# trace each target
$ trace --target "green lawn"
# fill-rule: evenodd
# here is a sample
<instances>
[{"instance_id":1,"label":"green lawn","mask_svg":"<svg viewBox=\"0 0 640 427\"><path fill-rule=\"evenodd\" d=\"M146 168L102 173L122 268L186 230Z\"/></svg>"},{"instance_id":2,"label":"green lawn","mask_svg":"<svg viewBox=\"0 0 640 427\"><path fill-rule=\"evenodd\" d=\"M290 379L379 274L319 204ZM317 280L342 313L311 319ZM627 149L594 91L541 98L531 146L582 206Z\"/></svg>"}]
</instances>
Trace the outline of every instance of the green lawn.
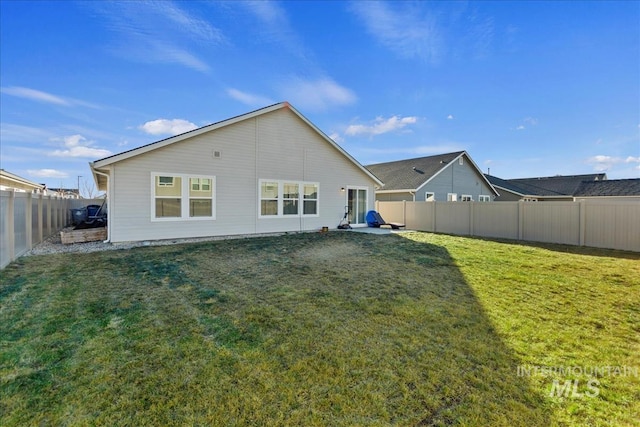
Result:
<instances>
[{"instance_id":1,"label":"green lawn","mask_svg":"<svg viewBox=\"0 0 640 427\"><path fill-rule=\"evenodd\" d=\"M0 426L53 425L214 425L373 426L466 425L471 426L640 425L640 254L559 246L534 246L422 233L381 236L342 232L330 232L152 247L96 253L24 257L2 271L0 290Z\"/></svg>"}]
</instances>

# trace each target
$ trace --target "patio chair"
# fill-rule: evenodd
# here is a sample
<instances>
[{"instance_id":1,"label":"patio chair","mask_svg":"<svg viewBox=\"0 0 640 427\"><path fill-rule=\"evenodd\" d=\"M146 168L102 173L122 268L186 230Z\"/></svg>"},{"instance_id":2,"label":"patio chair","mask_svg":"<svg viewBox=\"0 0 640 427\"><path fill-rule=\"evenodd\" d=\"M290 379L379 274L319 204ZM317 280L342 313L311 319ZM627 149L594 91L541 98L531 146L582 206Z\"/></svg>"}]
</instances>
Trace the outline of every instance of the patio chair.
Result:
<instances>
[{"instance_id":1,"label":"patio chair","mask_svg":"<svg viewBox=\"0 0 640 427\"><path fill-rule=\"evenodd\" d=\"M406 224L394 223L387 223L377 211L371 209L366 215L366 221L369 227L379 228L382 226L388 226L393 229L397 229L404 228Z\"/></svg>"}]
</instances>

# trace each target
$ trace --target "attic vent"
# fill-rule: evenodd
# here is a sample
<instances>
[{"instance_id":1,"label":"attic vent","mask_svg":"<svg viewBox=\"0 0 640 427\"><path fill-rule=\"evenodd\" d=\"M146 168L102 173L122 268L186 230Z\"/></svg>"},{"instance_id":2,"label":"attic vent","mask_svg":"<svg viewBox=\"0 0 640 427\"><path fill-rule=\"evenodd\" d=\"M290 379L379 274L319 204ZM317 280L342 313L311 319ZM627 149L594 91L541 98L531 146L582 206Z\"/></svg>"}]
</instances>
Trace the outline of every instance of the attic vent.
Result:
<instances>
[{"instance_id":1,"label":"attic vent","mask_svg":"<svg viewBox=\"0 0 640 427\"><path fill-rule=\"evenodd\" d=\"M459 165L463 165L464 164L463 157L460 157L459 160Z\"/></svg>"},{"instance_id":2,"label":"attic vent","mask_svg":"<svg viewBox=\"0 0 640 427\"><path fill-rule=\"evenodd\" d=\"M221 151L214 150L213 153L213 158L217 159L220 158L221 158Z\"/></svg>"}]
</instances>

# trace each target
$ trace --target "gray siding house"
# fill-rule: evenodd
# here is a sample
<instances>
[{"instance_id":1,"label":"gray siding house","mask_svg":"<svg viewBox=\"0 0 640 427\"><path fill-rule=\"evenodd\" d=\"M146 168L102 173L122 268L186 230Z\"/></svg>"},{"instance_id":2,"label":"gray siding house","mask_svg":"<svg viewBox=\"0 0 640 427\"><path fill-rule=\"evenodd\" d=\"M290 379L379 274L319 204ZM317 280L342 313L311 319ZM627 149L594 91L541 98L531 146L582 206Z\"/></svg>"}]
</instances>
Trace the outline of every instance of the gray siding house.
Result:
<instances>
[{"instance_id":1,"label":"gray siding house","mask_svg":"<svg viewBox=\"0 0 640 427\"><path fill-rule=\"evenodd\" d=\"M344 214L346 205L350 208L352 226L365 225L365 213L374 207L374 190L383 183L288 103L284 102L89 163L98 189L107 192L108 206L108 239L113 242L167 239L317 230L323 227L335 228Z\"/></svg>"},{"instance_id":2,"label":"gray siding house","mask_svg":"<svg viewBox=\"0 0 640 427\"><path fill-rule=\"evenodd\" d=\"M383 186L376 190L376 200L382 201L491 201L499 194L471 158L466 151L461 151L438 155L370 165L365 167L383 182Z\"/></svg>"}]
</instances>

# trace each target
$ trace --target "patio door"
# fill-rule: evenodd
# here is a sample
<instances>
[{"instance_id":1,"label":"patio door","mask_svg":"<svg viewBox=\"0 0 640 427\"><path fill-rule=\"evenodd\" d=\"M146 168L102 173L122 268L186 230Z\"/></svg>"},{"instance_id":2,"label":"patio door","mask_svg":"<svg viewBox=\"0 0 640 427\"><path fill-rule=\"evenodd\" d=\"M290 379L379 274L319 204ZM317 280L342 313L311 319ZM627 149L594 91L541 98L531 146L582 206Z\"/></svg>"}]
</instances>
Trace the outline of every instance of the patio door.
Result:
<instances>
[{"instance_id":1,"label":"patio door","mask_svg":"<svg viewBox=\"0 0 640 427\"><path fill-rule=\"evenodd\" d=\"M347 203L349 213L348 217L351 225L362 225L366 224L365 218L367 210L367 188L348 188Z\"/></svg>"}]
</instances>

